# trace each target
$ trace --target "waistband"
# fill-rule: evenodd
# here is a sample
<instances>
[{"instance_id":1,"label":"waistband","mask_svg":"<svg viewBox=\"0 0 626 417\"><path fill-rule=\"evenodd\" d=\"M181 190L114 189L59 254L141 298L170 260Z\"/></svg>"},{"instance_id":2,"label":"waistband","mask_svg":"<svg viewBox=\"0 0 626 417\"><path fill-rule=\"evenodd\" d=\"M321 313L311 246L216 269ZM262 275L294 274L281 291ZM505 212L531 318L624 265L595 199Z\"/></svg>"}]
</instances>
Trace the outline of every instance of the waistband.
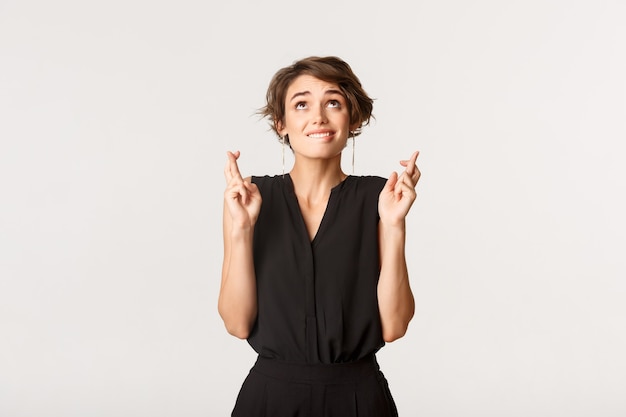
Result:
<instances>
[{"instance_id":1,"label":"waistband","mask_svg":"<svg viewBox=\"0 0 626 417\"><path fill-rule=\"evenodd\" d=\"M296 363L288 362L259 356L252 370L269 377L282 380L286 382L303 383L352 383L356 382L380 369L374 353L363 358L353 362L330 364L318 364Z\"/></svg>"}]
</instances>

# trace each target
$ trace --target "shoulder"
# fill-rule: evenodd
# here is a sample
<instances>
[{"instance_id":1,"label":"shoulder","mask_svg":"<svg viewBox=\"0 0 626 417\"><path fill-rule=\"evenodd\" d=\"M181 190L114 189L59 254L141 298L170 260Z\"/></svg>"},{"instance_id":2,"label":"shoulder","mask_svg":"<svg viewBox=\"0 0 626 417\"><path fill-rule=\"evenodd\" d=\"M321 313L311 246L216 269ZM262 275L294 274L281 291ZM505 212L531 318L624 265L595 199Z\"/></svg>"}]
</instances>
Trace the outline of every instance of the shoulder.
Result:
<instances>
[{"instance_id":1,"label":"shoulder","mask_svg":"<svg viewBox=\"0 0 626 417\"><path fill-rule=\"evenodd\" d=\"M375 184L384 184L387 180L388 179L380 176L372 175L367 175L365 176L356 176L355 178L364 183Z\"/></svg>"},{"instance_id":2,"label":"shoulder","mask_svg":"<svg viewBox=\"0 0 626 417\"><path fill-rule=\"evenodd\" d=\"M250 181L256 185L259 189L262 195L272 193L270 192L278 191L282 192L285 188L287 177L282 175L277 175L269 176L271 175L256 176L254 175L250 177Z\"/></svg>"},{"instance_id":3,"label":"shoulder","mask_svg":"<svg viewBox=\"0 0 626 417\"><path fill-rule=\"evenodd\" d=\"M279 182L282 182L282 176L280 175L276 175L272 176L268 175L264 175L260 176L252 175L253 176L249 177L251 182L257 184L257 185L266 184L271 184Z\"/></svg>"},{"instance_id":4,"label":"shoulder","mask_svg":"<svg viewBox=\"0 0 626 417\"><path fill-rule=\"evenodd\" d=\"M349 177L354 179L353 181L357 188L363 191L368 192L373 192L380 193L387 181L387 179L382 177L373 175L367 176L359 176Z\"/></svg>"},{"instance_id":5,"label":"shoulder","mask_svg":"<svg viewBox=\"0 0 626 417\"><path fill-rule=\"evenodd\" d=\"M366 201L377 202L379 196L386 183L386 179L382 177L370 175L371 176L349 176L344 182L340 188L340 192L343 198L351 199L353 202L358 201Z\"/></svg>"}]
</instances>

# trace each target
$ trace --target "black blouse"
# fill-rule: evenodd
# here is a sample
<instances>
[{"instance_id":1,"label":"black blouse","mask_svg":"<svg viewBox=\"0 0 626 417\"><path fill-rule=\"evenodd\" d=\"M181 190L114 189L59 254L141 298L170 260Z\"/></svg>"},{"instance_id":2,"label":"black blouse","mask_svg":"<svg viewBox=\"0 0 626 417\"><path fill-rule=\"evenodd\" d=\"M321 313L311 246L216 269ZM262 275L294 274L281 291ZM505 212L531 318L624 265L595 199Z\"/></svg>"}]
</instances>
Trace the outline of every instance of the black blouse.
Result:
<instances>
[{"instance_id":1,"label":"black blouse","mask_svg":"<svg viewBox=\"0 0 626 417\"><path fill-rule=\"evenodd\" d=\"M378 196L387 180L374 176L359 177L349 176L341 183L332 189L325 213L314 239L310 240L298 203L290 175L271 177L253 177L252 181L258 186L263 200L254 233L254 263L257 283L258 315L248 341L261 356L299 363L337 363L354 361L377 351L384 345L377 300L377 286L380 269L378 237Z\"/></svg>"}]
</instances>

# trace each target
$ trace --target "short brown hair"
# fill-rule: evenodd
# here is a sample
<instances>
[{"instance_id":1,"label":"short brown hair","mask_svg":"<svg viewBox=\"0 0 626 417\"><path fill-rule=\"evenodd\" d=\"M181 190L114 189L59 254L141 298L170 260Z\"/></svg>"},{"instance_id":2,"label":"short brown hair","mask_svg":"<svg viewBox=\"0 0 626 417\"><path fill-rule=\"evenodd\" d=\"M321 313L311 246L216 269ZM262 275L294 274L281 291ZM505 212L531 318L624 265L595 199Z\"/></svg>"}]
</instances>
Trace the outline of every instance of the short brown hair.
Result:
<instances>
[{"instance_id":1,"label":"short brown hair","mask_svg":"<svg viewBox=\"0 0 626 417\"><path fill-rule=\"evenodd\" d=\"M351 126L358 124L357 128L353 130L353 135L358 136L361 132L362 127L368 125L372 117L373 101L364 90L360 81L346 62L335 56L322 57L312 56L297 61L287 67L280 69L273 77L269 85L266 95L266 105L259 110L260 115L269 119L272 129L280 136L276 126L278 122L284 123L285 111L285 101L288 88L295 79L301 75L310 75L326 82L337 84L347 100Z\"/></svg>"}]
</instances>

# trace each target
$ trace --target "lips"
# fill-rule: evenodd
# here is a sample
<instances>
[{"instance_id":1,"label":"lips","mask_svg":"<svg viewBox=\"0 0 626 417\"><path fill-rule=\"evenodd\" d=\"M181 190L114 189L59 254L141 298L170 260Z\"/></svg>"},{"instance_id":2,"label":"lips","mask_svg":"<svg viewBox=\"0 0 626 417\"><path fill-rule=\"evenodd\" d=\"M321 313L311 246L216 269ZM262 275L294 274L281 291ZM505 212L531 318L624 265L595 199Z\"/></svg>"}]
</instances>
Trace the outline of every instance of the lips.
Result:
<instances>
[{"instance_id":1,"label":"lips","mask_svg":"<svg viewBox=\"0 0 626 417\"><path fill-rule=\"evenodd\" d=\"M312 132L306 135L308 136L308 137L316 139L321 139L329 137L333 135L333 132L331 131L318 131L316 132Z\"/></svg>"}]
</instances>

